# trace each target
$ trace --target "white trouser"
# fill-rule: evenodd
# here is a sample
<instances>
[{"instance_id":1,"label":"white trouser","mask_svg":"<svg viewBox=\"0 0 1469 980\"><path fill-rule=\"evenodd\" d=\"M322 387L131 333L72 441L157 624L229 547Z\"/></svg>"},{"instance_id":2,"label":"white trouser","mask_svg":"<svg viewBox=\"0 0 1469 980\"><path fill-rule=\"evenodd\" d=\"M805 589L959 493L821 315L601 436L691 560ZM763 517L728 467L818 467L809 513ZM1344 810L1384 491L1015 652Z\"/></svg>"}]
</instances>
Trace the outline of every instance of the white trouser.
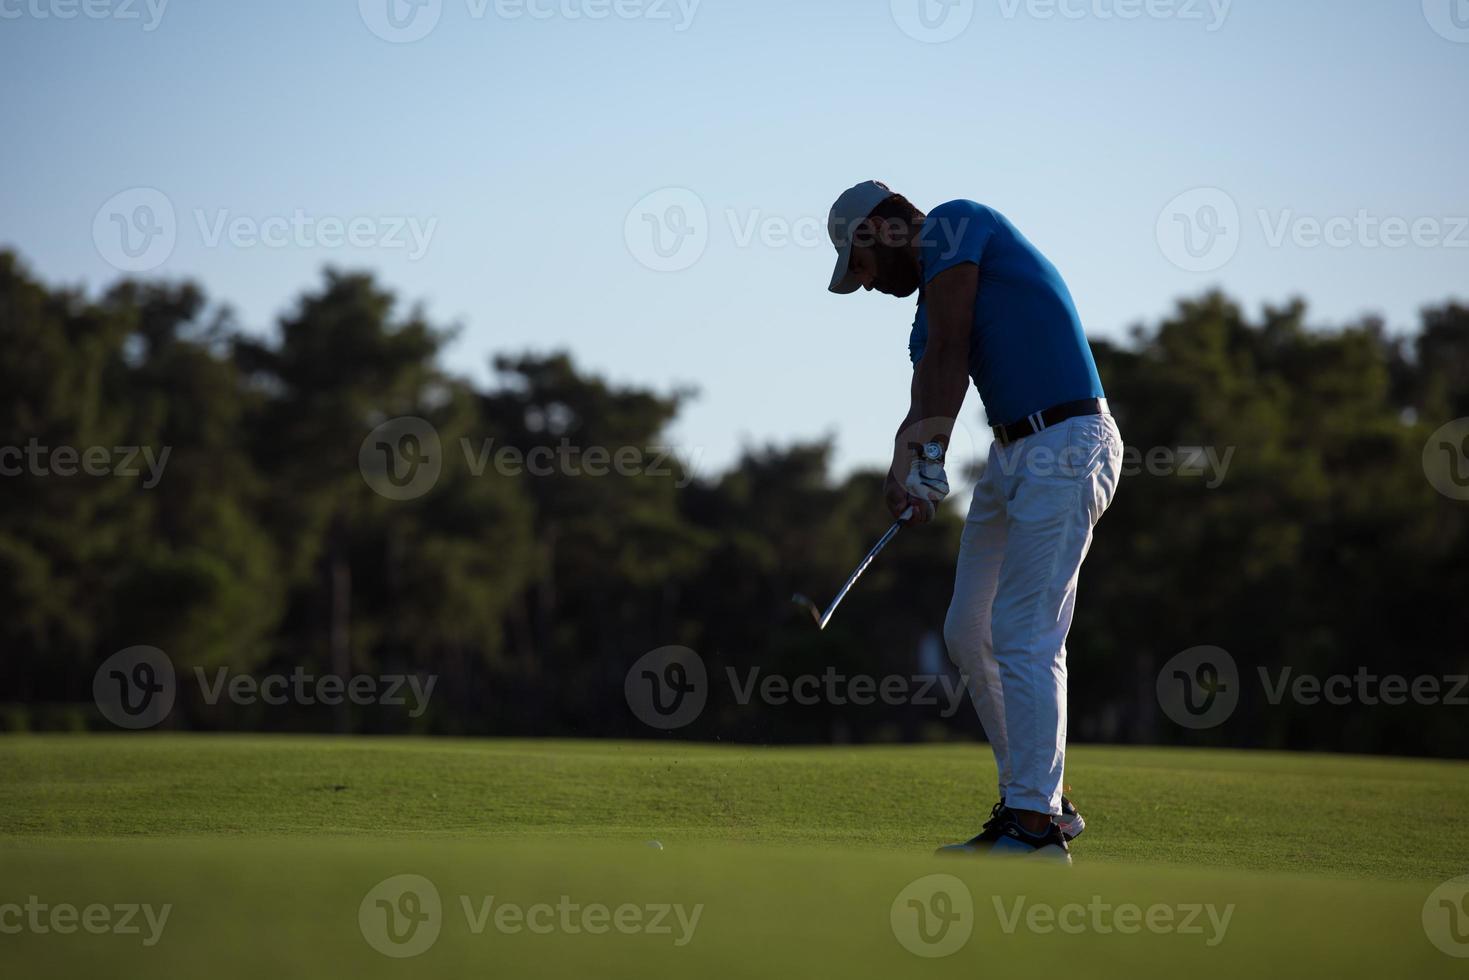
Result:
<instances>
[{"instance_id":1,"label":"white trouser","mask_svg":"<svg viewBox=\"0 0 1469 980\"><path fill-rule=\"evenodd\" d=\"M996 756L1000 796L1013 808L1060 815L1067 728L1067 670L1065 642L1073 617L1079 570L1091 543L1093 528L1114 496L1122 462L1123 442L1111 414L1076 417L1003 447L993 444L964 526L953 596L943 631L951 659L965 676L978 715Z\"/></svg>"}]
</instances>

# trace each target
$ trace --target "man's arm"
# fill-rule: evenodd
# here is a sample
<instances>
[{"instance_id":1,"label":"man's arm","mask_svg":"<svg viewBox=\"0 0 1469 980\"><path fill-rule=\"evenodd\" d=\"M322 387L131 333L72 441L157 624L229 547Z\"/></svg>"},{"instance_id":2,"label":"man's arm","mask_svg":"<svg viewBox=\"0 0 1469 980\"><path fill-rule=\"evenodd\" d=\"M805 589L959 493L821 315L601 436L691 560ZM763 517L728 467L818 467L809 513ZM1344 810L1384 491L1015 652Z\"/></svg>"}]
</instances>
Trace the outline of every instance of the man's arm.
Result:
<instances>
[{"instance_id":1,"label":"man's arm","mask_svg":"<svg viewBox=\"0 0 1469 980\"><path fill-rule=\"evenodd\" d=\"M978 266L966 262L942 272L927 284L928 339L924 354L914 369L910 409L897 435L886 495L889 506L896 517L909 505L908 494L901 489L915 455L912 445L936 441L946 448L969 386L968 367L970 341L978 283ZM912 523L923 523L927 517L922 506Z\"/></svg>"}]
</instances>

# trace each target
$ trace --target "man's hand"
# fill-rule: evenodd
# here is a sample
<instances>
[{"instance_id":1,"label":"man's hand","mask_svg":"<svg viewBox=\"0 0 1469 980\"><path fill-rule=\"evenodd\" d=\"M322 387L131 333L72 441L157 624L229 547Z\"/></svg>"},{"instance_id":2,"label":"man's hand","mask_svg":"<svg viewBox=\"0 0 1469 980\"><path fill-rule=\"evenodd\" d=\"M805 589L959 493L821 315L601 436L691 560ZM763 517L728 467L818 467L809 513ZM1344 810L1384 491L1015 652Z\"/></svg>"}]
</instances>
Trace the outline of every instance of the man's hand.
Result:
<instances>
[{"instance_id":1,"label":"man's hand","mask_svg":"<svg viewBox=\"0 0 1469 980\"><path fill-rule=\"evenodd\" d=\"M906 492L912 497L930 503L934 509L948 496L950 488L945 470L941 459L922 457L912 460L905 484Z\"/></svg>"},{"instance_id":2,"label":"man's hand","mask_svg":"<svg viewBox=\"0 0 1469 980\"><path fill-rule=\"evenodd\" d=\"M903 520L905 513L912 511L906 522L910 526L918 526L928 523L933 519L935 512L934 506L925 500L911 496L904 483L899 481L890 471L884 486L884 496L887 507L895 520Z\"/></svg>"}]
</instances>

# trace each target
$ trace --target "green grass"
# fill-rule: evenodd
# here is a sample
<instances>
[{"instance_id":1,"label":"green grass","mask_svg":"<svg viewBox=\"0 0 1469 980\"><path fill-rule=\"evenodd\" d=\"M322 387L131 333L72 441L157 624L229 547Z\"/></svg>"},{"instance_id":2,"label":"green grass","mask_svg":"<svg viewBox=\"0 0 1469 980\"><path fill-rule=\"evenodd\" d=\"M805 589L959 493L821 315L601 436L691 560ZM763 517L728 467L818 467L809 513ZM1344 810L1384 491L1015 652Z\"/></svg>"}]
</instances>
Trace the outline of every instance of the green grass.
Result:
<instances>
[{"instance_id":1,"label":"green grass","mask_svg":"<svg viewBox=\"0 0 1469 980\"><path fill-rule=\"evenodd\" d=\"M1074 747L1068 780L1089 824L1070 870L1013 862L934 859L933 846L973 834L993 800L993 767L984 745L842 749L758 749L684 744L122 735L0 738L0 906L7 902L170 904L174 909L157 945L120 935L0 934L5 975L126 976L662 976L954 976L1053 969L1089 976L1311 972L1358 976L1463 974L1466 964L1432 946L1422 925L1425 902L1438 884L1468 871L1469 764L1271 753ZM476 910L487 895L498 903L675 904L702 912L685 946L664 935L473 931L460 900ZM374 951L358 924L359 906L376 883L401 873L426 876L443 898L442 934L422 956L397 961ZM900 945L889 916L906 886L934 874L953 875L973 902L973 935L953 956L921 959ZM1202 934L1155 929L1122 934L1108 912L1070 910L1075 934L1025 924L1025 909L1129 904L1182 916L1195 904L1231 915L1222 933L1201 914ZM1023 919L1006 932L1018 901Z\"/></svg>"}]
</instances>

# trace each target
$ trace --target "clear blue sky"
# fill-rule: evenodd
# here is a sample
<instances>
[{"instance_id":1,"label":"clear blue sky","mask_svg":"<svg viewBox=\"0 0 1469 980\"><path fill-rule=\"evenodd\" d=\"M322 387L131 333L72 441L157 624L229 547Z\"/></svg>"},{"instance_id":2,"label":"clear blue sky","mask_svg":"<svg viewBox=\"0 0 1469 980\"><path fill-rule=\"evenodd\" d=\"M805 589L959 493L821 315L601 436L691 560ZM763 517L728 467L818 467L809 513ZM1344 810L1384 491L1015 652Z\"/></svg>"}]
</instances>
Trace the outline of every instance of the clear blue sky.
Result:
<instances>
[{"instance_id":1,"label":"clear blue sky","mask_svg":"<svg viewBox=\"0 0 1469 980\"><path fill-rule=\"evenodd\" d=\"M117 276L93 234L99 208L130 187L158 188L176 212L176 242L154 274L194 277L261 331L330 264L369 269L436 318L465 325L448 358L457 371L483 378L493 351L569 347L586 369L663 389L690 382L703 390L674 433L705 470L728 463L743 444L836 434L841 468L881 460L907 402L909 301L827 295L831 251L818 231L834 194L857 180L878 176L923 206L966 196L1002 209L1064 272L1091 335L1114 336L1216 283L1251 306L1304 295L1324 325L1379 312L1398 330L1414 327L1420 307L1469 292L1469 192L1464 98L1469 81L1469 9L1450 19L1449 0L1235 0L1220 17L1219 0L1130 0L1142 17L1123 19L1129 0L965 0L936 29L965 28L944 44L918 40L909 0L701 0L622 0L607 19L588 19L598 0L440 0L431 32L410 44L380 39L383 0L173 0L154 24L146 0L129 0L123 16L58 18L72 0L0 0L0 244L16 247L43 279L99 287ZM381 238L397 217L436 225L421 258L404 248L323 246L292 236L283 248L209 237L221 216L257 223L299 211L312 220L367 218ZM1236 253L1202 272L1179 267L1160 233L1170 201L1194 188L1219 188L1238 209ZM639 262L640 200L668 187L691 190L704 210L705 251L688 269L660 273ZM1295 218L1357 218L1424 224L1425 239L1390 249L1354 225L1340 247L1313 245ZM796 241L761 240L789 226ZM1282 219L1292 231L1270 244Z\"/></svg>"}]
</instances>

